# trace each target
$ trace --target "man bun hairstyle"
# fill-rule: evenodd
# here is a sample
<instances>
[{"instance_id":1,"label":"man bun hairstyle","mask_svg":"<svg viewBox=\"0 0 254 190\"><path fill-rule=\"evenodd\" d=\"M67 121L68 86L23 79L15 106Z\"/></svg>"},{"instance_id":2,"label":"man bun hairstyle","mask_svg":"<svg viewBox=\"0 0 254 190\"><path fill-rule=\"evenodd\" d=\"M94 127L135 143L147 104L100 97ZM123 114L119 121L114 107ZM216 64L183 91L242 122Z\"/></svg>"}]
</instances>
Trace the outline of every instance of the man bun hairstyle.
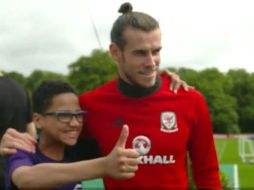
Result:
<instances>
[{"instance_id":1,"label":"man bun hairstyle","mask_svg":"<svg viewBox=\"0 0 254 190\"><path fill-rule=\"evenodd\" d=\"M133 8L131 4L128 2L124 3L120 6L120 7L118 11L120 13L124 14L132 12Z\"/></svg>"},{"instance_id":2,"label":"man bun hairstyle","mask_svg":"<svg viewBox=\"0 0 254 190\"><path fill-rule=\"evenodd\" d=\"M145 32L149 32L158 28L159 28L159 24L158 21L151 16L147 14L146 13L133 11L133 6L128 2L126 2L121 5L118 11L119 13L123 13L116 20L113 25L111 31L111 42L116 44L121 50L124 50L124 46L126 45L126 41L123 34L125 30L129 27L140 30Z\"/></svg>"}]
</instances>

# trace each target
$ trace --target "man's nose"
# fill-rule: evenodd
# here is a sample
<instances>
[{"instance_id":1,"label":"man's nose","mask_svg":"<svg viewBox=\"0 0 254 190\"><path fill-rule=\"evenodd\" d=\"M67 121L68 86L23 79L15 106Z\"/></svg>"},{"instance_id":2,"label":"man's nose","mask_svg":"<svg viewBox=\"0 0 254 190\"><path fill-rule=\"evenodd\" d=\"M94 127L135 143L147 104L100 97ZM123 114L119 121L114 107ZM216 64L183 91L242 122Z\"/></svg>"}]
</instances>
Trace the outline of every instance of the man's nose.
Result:
<instances>
[{"instance_id":1,"label":"man's nose","mask_svg":"<svg viewBox=\"0 0 254 190\"><path fill-rule=\"evenodd\" d=\"M155 56L154 56L150 53L147 57L146 65L149 66L156 66Z\"/></svg>"}]
</instances>

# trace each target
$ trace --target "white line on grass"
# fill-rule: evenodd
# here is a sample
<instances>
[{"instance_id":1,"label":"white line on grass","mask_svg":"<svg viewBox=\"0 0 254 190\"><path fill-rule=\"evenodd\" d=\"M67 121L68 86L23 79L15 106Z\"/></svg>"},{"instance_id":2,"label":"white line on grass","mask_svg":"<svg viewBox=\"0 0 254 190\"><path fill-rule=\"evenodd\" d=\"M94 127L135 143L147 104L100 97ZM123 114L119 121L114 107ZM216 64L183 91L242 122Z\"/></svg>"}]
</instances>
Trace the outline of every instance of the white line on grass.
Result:
<instances>
[{"instance_id":1,"label":"white line on grass","mask_svg":"<svg viewBox=\"0 0 254 190\"><path fill-rule=\"evenodd\" d=\"M224 153L228 142L227 140L228 139L224 140L221 148L219 152L218 158L219 156L218 160L219 159L220 162L221 160L221 159Z\"/></svg>"},{"instance_id":2,"label":"white line on grass","mask_svg":"<svg viewBox=\"0 0 254 190\"><path fill-rule=\"evenodd\" d=\"M234 173L233 171L234 175L234 188L237 188L238 190L239 186L239 181L238 170L238 166L239 165L235 164L233 166Z\"/></svg>"}]
</instances>

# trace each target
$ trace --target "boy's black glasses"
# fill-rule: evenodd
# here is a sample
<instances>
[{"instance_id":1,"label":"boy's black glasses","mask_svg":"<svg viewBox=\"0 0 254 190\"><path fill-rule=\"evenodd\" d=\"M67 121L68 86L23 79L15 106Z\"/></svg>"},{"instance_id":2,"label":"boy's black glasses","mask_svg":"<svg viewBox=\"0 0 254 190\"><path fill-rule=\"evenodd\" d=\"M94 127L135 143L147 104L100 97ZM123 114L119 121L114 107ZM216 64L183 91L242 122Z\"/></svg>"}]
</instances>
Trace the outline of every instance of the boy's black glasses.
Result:
<instances>
[{"instance_id":1,"label":"boy's black glasses","mask_svg":"<svg viewBox=\"0 0 254 190\"><path fill-rule=\"evenodd\" d=\"M68 123L72 121L70 120L72 120L74 116L79 123L83 122L83 119L84 115L88 112L86 111L71 112L63 111L58 111L54 112L47 112L40 114L45 116L48 115L52 115L56 117L58 121L62 122L63 123Z\"/></svg>"}]
</instances>

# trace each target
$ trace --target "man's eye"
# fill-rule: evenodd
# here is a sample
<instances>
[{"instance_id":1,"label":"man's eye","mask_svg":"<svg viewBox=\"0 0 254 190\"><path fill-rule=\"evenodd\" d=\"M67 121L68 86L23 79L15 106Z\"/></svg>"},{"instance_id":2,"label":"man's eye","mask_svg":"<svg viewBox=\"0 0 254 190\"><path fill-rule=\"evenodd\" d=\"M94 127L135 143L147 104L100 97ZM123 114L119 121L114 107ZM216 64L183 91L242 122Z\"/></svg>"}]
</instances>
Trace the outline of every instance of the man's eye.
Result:
<instances>
[{"instance_id":1,"label":"man's eye","mask_svg":"<svg viewBox=\"0 0 254 190\"><path fill-rule=\"evenodd\" d=\"M157 49L153 51L152 54L155 55L159 54L160 53L160 49Z\"/></svg>"},{"instance_id":2,"label":"man's eye","mask_svg":"<svg viewBox=\"0 0 254 190\"><path fill-rule=\"evenodd\" d=\"M146 51L145 51L139 50L141 51L136 51L135 54L139 56L145 56L146 55Z\"/></svg>"}]
</instances>

